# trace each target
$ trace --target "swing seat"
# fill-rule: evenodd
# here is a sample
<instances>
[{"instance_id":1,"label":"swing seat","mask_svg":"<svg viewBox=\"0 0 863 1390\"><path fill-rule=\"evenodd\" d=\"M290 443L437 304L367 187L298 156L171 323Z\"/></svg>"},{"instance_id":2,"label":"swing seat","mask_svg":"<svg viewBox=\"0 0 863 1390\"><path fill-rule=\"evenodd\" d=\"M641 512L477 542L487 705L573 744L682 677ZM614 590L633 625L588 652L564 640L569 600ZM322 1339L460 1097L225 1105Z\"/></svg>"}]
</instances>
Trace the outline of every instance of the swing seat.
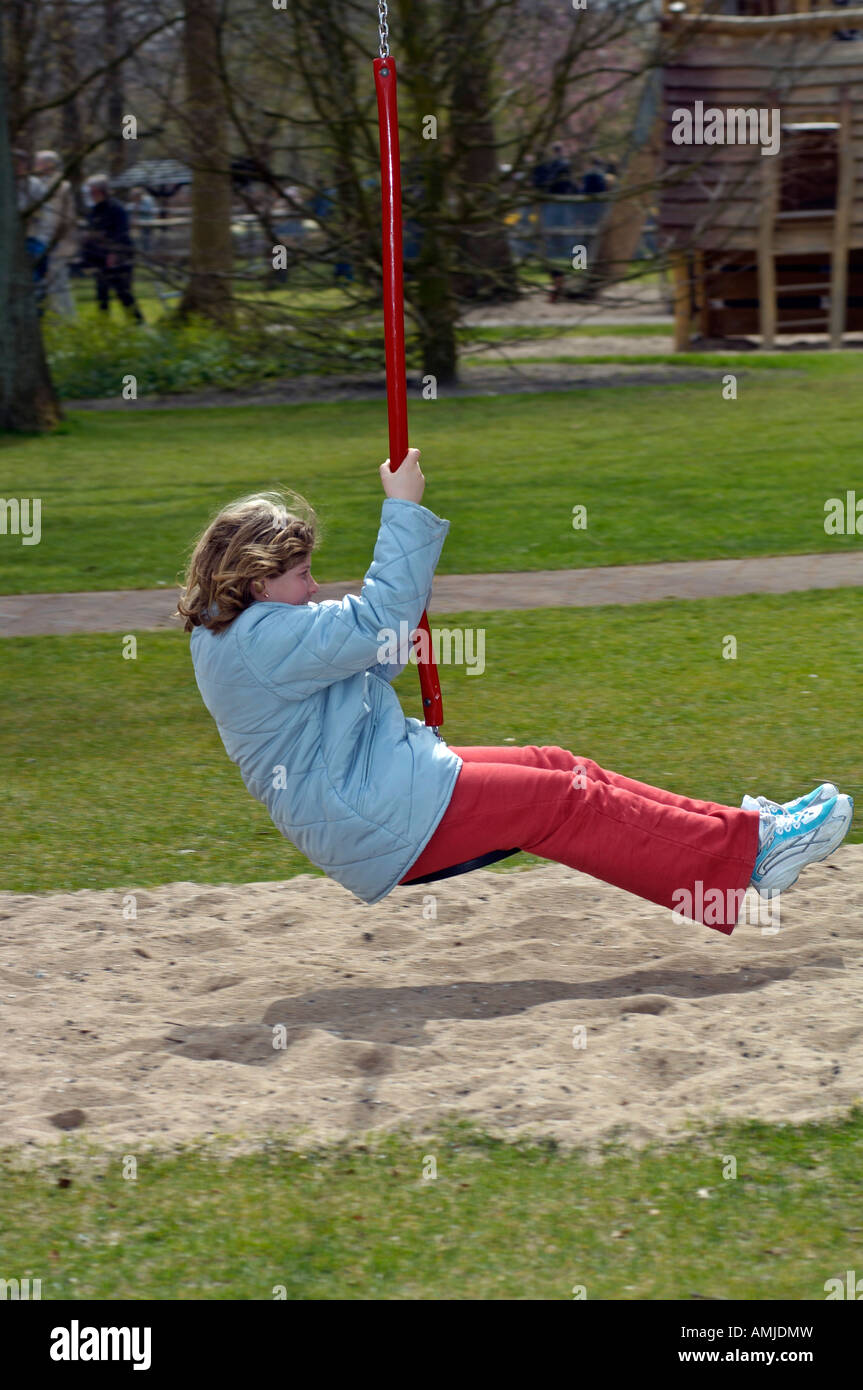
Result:
<instances>
[{"instance_id":1,"label":"swing seat","mask_svg":"<svg viewBox=\"0 0 863 1390\"><path fill-rule=\"evenodd\" d=\"M430 874L403 882L400 886L404 887L427 883L476 870L490 864L521 852L519 848L491 851L486 854Z\"/></svg>"}]
</instances>

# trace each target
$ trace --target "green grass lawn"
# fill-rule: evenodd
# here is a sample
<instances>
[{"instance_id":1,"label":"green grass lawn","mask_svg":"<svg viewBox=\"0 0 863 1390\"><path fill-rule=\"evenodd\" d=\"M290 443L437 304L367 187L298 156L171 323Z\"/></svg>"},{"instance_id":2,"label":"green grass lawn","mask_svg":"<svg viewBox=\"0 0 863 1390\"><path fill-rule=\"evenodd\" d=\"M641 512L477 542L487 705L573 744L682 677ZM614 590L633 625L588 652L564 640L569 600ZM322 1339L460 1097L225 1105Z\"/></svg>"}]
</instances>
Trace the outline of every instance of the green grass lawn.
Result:
<instances>
[{"instance_id":1,"label":"green grass lawn","mask_svg":"<svg viewBox=\"0 0 863 1390\"><path fill-rule=\"evenodd\" d=\"M287 287L267 291L260 287L240 290L236 296L238 305L248 308L252 316L258 313L264 322L319 325L322 315L342 316L349 311L379 340L382 322L380 308L364 312L356 303L356 295L334 283L322 283L316 286ZM565 337L582 338L614 336L635 337L667 336L670 344L673 331L670 319L667 325L640 322L604 324L586 322L550 324L514 324L507 327L461 324L456 327L457 340L463 348L475 342L503 344ZM166 282L158 282L147 272L138 272L134 282L135 299L148 324L155 325L170 318L179 301L176 289ZM78 319L82 323L96 324L103 321L95 296L94 282L77 278L70 285ZM129 327L129 317L114 295L109 300L108 320L115 325ZM62 325L63 320L48 303L48 321ZM589 314L591 305L579 305L575 312ZM657 306L656 318L663 313L661 306ZM510 312L517 312L517 306L508 306Z\"/></svg>"},{"instance_id":2,"label":"green grass lawn","mask_svg":"<svg viewBox=\"0 0 863 1390\"><path fill-rule=\"evenodd\" d=\"M146 326L138 327L113 299L106 314L98 310L91 283L72 282L78 316L68 321L49 306L43 320L44 347L59 400L114 399L132 376L140 398L216 388L229 392L266 381L347 373L354 376L383 371L385 354L380 308L375 296L322 282L269 292L245 283L238 287L235 320L230 330L199 319L179 325L174 319L181 297L144 271L136 280L137 301ZM510 351L515 344L534 341L538 348L551 333L592 341L597 325L547 326L515 325L511 328L456 327L455 333L460 350L469 346L475 353ZM422 371L423 359L416 326L408 315L406 351L409 371ZM621 327L628 336L637 338L647 327L638 323Z\"/></svg>"},{"instance_id":3,"label":"green grass lawn","mask_svg":"<svg viewBox=\"0 0 863 1390\"><path fill-rule=\"evenodd\" d=\"M785 800L825 779L858 796L852 840L861 839L863 760L858 728L863 689L859 590L839 590L593 608L450 614L431 628L474 628L484 633L483 672L472 676L465 665L440 664L445 713L442 735L449 744L559 744L626 775L688 795L739 805L744 791ZM17 892L145 887L181 879L218 884L289 878L299 872L320 872L274 828L264 807L248 794L197 691L185 633L140 632L136 660L123 660L121 634L6 639L0 643L0 778L5 788L4 887ZM406 713L421 718L417 671L411 662L394 684ZM736 636L737 659L722 658L723 641ZM507 862L512 868L538 861L523 854Z\"/></svg>"},{"instance_id":4,"label":"green grass lawn","mask_svg":"<svg viewBox=\"0 0 863 1390\"><path fill-rule=\"evenodd\" d=\"M0 1156L3 1196L0 1237L6 1276L42 1278L42 1299L205 1300L339 1299L478 1300L666 1299L825 1300L825 1282L861 1267L859 1176L863 1155L863 1111L836 1123L786 1127L749 1122L706 1129L670 1147L652 1146L637 1154L611 1142L595 1162L547 1141L501 1142L464 1123L443 1124L438 1137L419 1140L401 1132L299 1153L275 1138L256 1153L230 1158L195 1148L164 1156L139 1153L136 1179L122 1177L124 1155L71 1146L37 1170L10 1153ZM729 1155L737 1160L737 1177L724 1179ZM435 1158L437 1177L423 1178L429 1158Z\"/></svg>"},{"instance_id":5,"label":"green grass lawn","mask_svg":"<svg viewBox=\"0 0 863 1390\"><path fill-rule=\"evenodd\" d=\"M267 319L310 317L349 309L369 290L358 284L347 285L334 279L335 263L322 260L291 271L285 284L265 285L261 279L261 261L239 258L235 262L236 279L233 288L235 302L258 311ZM133 293L148 323L156 323L174 309L183 280L182 273L175 272L167 279L139 260L133 274ZM95 275L91 273L70 279L70 290L79 316L96 320L100 311L96 300ZM548 290L550 283L548 271L534 265L521 265L518 281L525 291ZM625 282L642 290L659 281L656 273L644 274L638 262ZM655 334L659 329L638 323L593 331ZM126 314L113 293L109 300L109 315L117 323L129 322ZM528 327L526 333L538 336L555 336L568 331L563 323L560 327ZM482 337L493 333L510 334L510 329L493 330L460 328L458 333L476 333ZM591 309L591 304L576 303L573 307L576 313ZM407 293L410 299L410 267L406 268ZM370 322L380 323L379 307ZM663 313L663 305L656 305L655 317ZM502 312L510 311L512 306L503 305ZM583 326L573 331L591 332Z\"/></svg>"},{"instance_id":6,"label":"green grass lawn","mask_svg":"<svg viewBox=\"0 0 863 1390\"><path fill-rule=\"evenodd\" d=\"M267 286L260 278L260 263L244 266L248 280L237 279L233 288L236 306L258 313L263 320L301 322L305 316L312 322L321 315L340 314L352 310L359 313L363 296L370 297L373 292L359 284L351 286L334 279L334 265L322 263L313 275L293 273L285 285ZM150 269L137 266L133 278L133 293L146 321L152 325L171 315L178 303L182 280L156 277ZM101 314L96 297L95 276L91 274L70 280L70 290L79 318L96 322ZM128 316L115 295L111 293L108 312L111 322L128 324ZM567 329L563 326L549 329L530 326L525 331L532 336L557 336ZM491 330L462 327L459 334L486 336L491 333L510 334L510 329ZM529 287L547 289L550 279L540 274L523 278ZM368 325L380 327L382 310L377 306L367 316ZM637 324L620 329L624 332L647 332L647 326ZM512 306L504 305L502 312L512 311ZM55 312L49 300L48 313ZM657 305L657 316L664 311ZM654 327L652 333L662 331Z\"/></svg>"},{"instance_id":7,"label":"green grass lawn","mask_svg":"<svg viewBox=\"0 0 863 1390\"><path fill-rule=\"evenodd\" d=\"M452 523L438 568L440 575L839 550L861 545L859 536L824 533L824 502L863 485L858 445L863 354L800 355L797 375L773 370L740 377L737 401L721 399L722 365L714 382L517 395L413 402L410 441L422 449L426 505ZM283 485L298 490L316 507L326 532L313 569L318 582L361 578L369 565L383 498L378 469L389 448L384 402L148 411L131 401L116 412L70 412L67 423L53 436L0 440L0 473L4 497L41 497L42 542L29 547L5 538L0 550L0 593L176 586L195 537L220 505L246 492ZM573 506L588 508L587 530L572 529Z\"/></svg>"},{"instance_id":8,"label":"green grass lawn","mask_svg":"<svg viewBox=\"0 0 863 1390\"><path fill-rule=\"evenodd\" d=\"M233 287L237 303L258 305L268 313L273 310L294 315L308 311L310 315L346 308L351 302L350 292L334 281L334 266L323 263L312 273L294 274L285 286L269 290L255 280L260 273L260 264L238 261L235 268L238 277L244 273L254 278L248 284L239 278ZM158 276L149 268L140 263L135 266L132 287L134 295L148 323L155 323L173 311L178 301L177 292L183 287L184 276L177 272L170 276ZM70 279L70 290L79 317L96 321L100 313L96 297L96 274L90 273ZM117 323L128 323L128 317L113 292L109 298L109 317ZM48 312L54 312L49 300Z\"/></svg>"}]
</instances>

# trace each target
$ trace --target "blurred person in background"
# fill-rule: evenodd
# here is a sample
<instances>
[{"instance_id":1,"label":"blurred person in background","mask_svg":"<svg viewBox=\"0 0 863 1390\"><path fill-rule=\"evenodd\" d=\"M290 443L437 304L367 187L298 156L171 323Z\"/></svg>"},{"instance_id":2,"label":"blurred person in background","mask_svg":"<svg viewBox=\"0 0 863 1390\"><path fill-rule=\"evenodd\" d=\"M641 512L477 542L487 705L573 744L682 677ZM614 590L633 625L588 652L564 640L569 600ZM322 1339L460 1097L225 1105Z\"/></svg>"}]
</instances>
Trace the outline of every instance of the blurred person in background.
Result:
<instances>
[{"instance_id":1,"label":"blurred person in background","mask_svg":"<svg viewBox=\"0 0 863 1390\"><path fill-rule=\"evenodd\" d=\"M42 315L45 292L45 280L47 267L48 219L45 202L39 203L45 192L45 186L40 178L31 172L31 161L27 151L19 148L12 151L17 191L17 205L24 225L27 253L31 263L38 313Z\"/></svg>"},{"instance_id":2,"label":"blurred person in background","mask_svg":"<svg viewBox=\"0 0 863 1390\"><path fill-rule=\"evenodd\" d=\"M128 215L122 204L111 195L109 177L103 173L92 177L87 184L91 205L88 214L89 235L85 245L85 264L95 269L97 302L101 311L108 314L110 292L114 292L122 305L132 314L138 323L145 322L132 293L134 247L130 233Z\"/></svg>"},{"instance_id":3,"label":"blurred person in background","mask_svg":"<svg viewBox=\"0 0 863 1390\"><path fill-rule=\"evenodd\" d=\"M589 195L601 194L607 190L607 182L604 169L603 160L594 157L591 161L591 167L584 176L582 183L582 193Z\"/></svg>"},{"instance_id":4,"label":"blurred person in background","mask_svg":"<svg viewBox=\"0 0 863 1390\"><path fill-rule=\"evenodd\" d=\"M139 185L131 189L126 209L129 217L130 226L136 237L143 253L149 252L152 238L152 229L158 218L157 202L147 189Z\"/></svg>"},{"instance_id":5,"label":"blurred person in background","mask_svg":"<svg viewBox=\"0 0 863 1390\"><path fill-rule=\"evenodd\" d=\"M70 181L63 179L44 203L47 265L44 287L45 299L53 303L54 308L65 317L75 317L77 312L69 285L69 264L78 252L75 199ZM46 191L54 186L62 169L62 162L57 153L51 150L42 150L36 153L34 168Z\"/></svg>"}]
</instances>

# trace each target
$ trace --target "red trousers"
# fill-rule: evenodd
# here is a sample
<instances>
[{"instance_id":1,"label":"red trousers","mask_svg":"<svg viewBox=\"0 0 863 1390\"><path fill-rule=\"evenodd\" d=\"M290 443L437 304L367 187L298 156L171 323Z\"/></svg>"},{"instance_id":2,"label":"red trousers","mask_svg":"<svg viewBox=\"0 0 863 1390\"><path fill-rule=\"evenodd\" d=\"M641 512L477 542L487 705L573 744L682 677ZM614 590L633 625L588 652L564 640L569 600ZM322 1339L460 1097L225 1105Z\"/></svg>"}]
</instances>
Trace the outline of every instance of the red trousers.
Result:
<instances>
[{"instance_id":1,"label":"red trousers","mask_svg":"<svg viewBox=\"0 0 863 1390\"><path fill-rule=\"evenodd\" d=\"M730 935L739 917L743 895L751 880L758 849L759 813L687 798L624 777L558 746L449 747L464 760L449 805L432 838L401 882L439 871L491 851L514 847L562 863Z\"/></svg>"}]
</instances>

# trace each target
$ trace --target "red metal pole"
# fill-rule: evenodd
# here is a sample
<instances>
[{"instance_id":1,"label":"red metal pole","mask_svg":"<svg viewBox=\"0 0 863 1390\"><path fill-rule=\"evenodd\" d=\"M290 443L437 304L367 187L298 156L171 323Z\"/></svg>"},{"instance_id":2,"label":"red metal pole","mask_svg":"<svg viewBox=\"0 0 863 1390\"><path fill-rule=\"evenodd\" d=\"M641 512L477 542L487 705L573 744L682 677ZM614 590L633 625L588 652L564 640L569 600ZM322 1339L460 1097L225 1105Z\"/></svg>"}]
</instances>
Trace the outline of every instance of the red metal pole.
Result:
<instances>
[{"instance_id":1,"label":"red metal pole","mask_svg":"<svg viewBox=\"0 0 863 1390\"><path fill-rule=\"evenodd\" d=\"M383 301L385 340L390 467L394 472L402 465L408 449L408 436L402 257L403 243L399 144L395 61L389 57L373 60L379 120L381 168ZM422 643L421 631L425 633L425 656L419 648L418 664L425 724L437 729L443 722L442 698L427 615L424 611L417 629L416 644Z\"/></svg>"}]
</instances>

